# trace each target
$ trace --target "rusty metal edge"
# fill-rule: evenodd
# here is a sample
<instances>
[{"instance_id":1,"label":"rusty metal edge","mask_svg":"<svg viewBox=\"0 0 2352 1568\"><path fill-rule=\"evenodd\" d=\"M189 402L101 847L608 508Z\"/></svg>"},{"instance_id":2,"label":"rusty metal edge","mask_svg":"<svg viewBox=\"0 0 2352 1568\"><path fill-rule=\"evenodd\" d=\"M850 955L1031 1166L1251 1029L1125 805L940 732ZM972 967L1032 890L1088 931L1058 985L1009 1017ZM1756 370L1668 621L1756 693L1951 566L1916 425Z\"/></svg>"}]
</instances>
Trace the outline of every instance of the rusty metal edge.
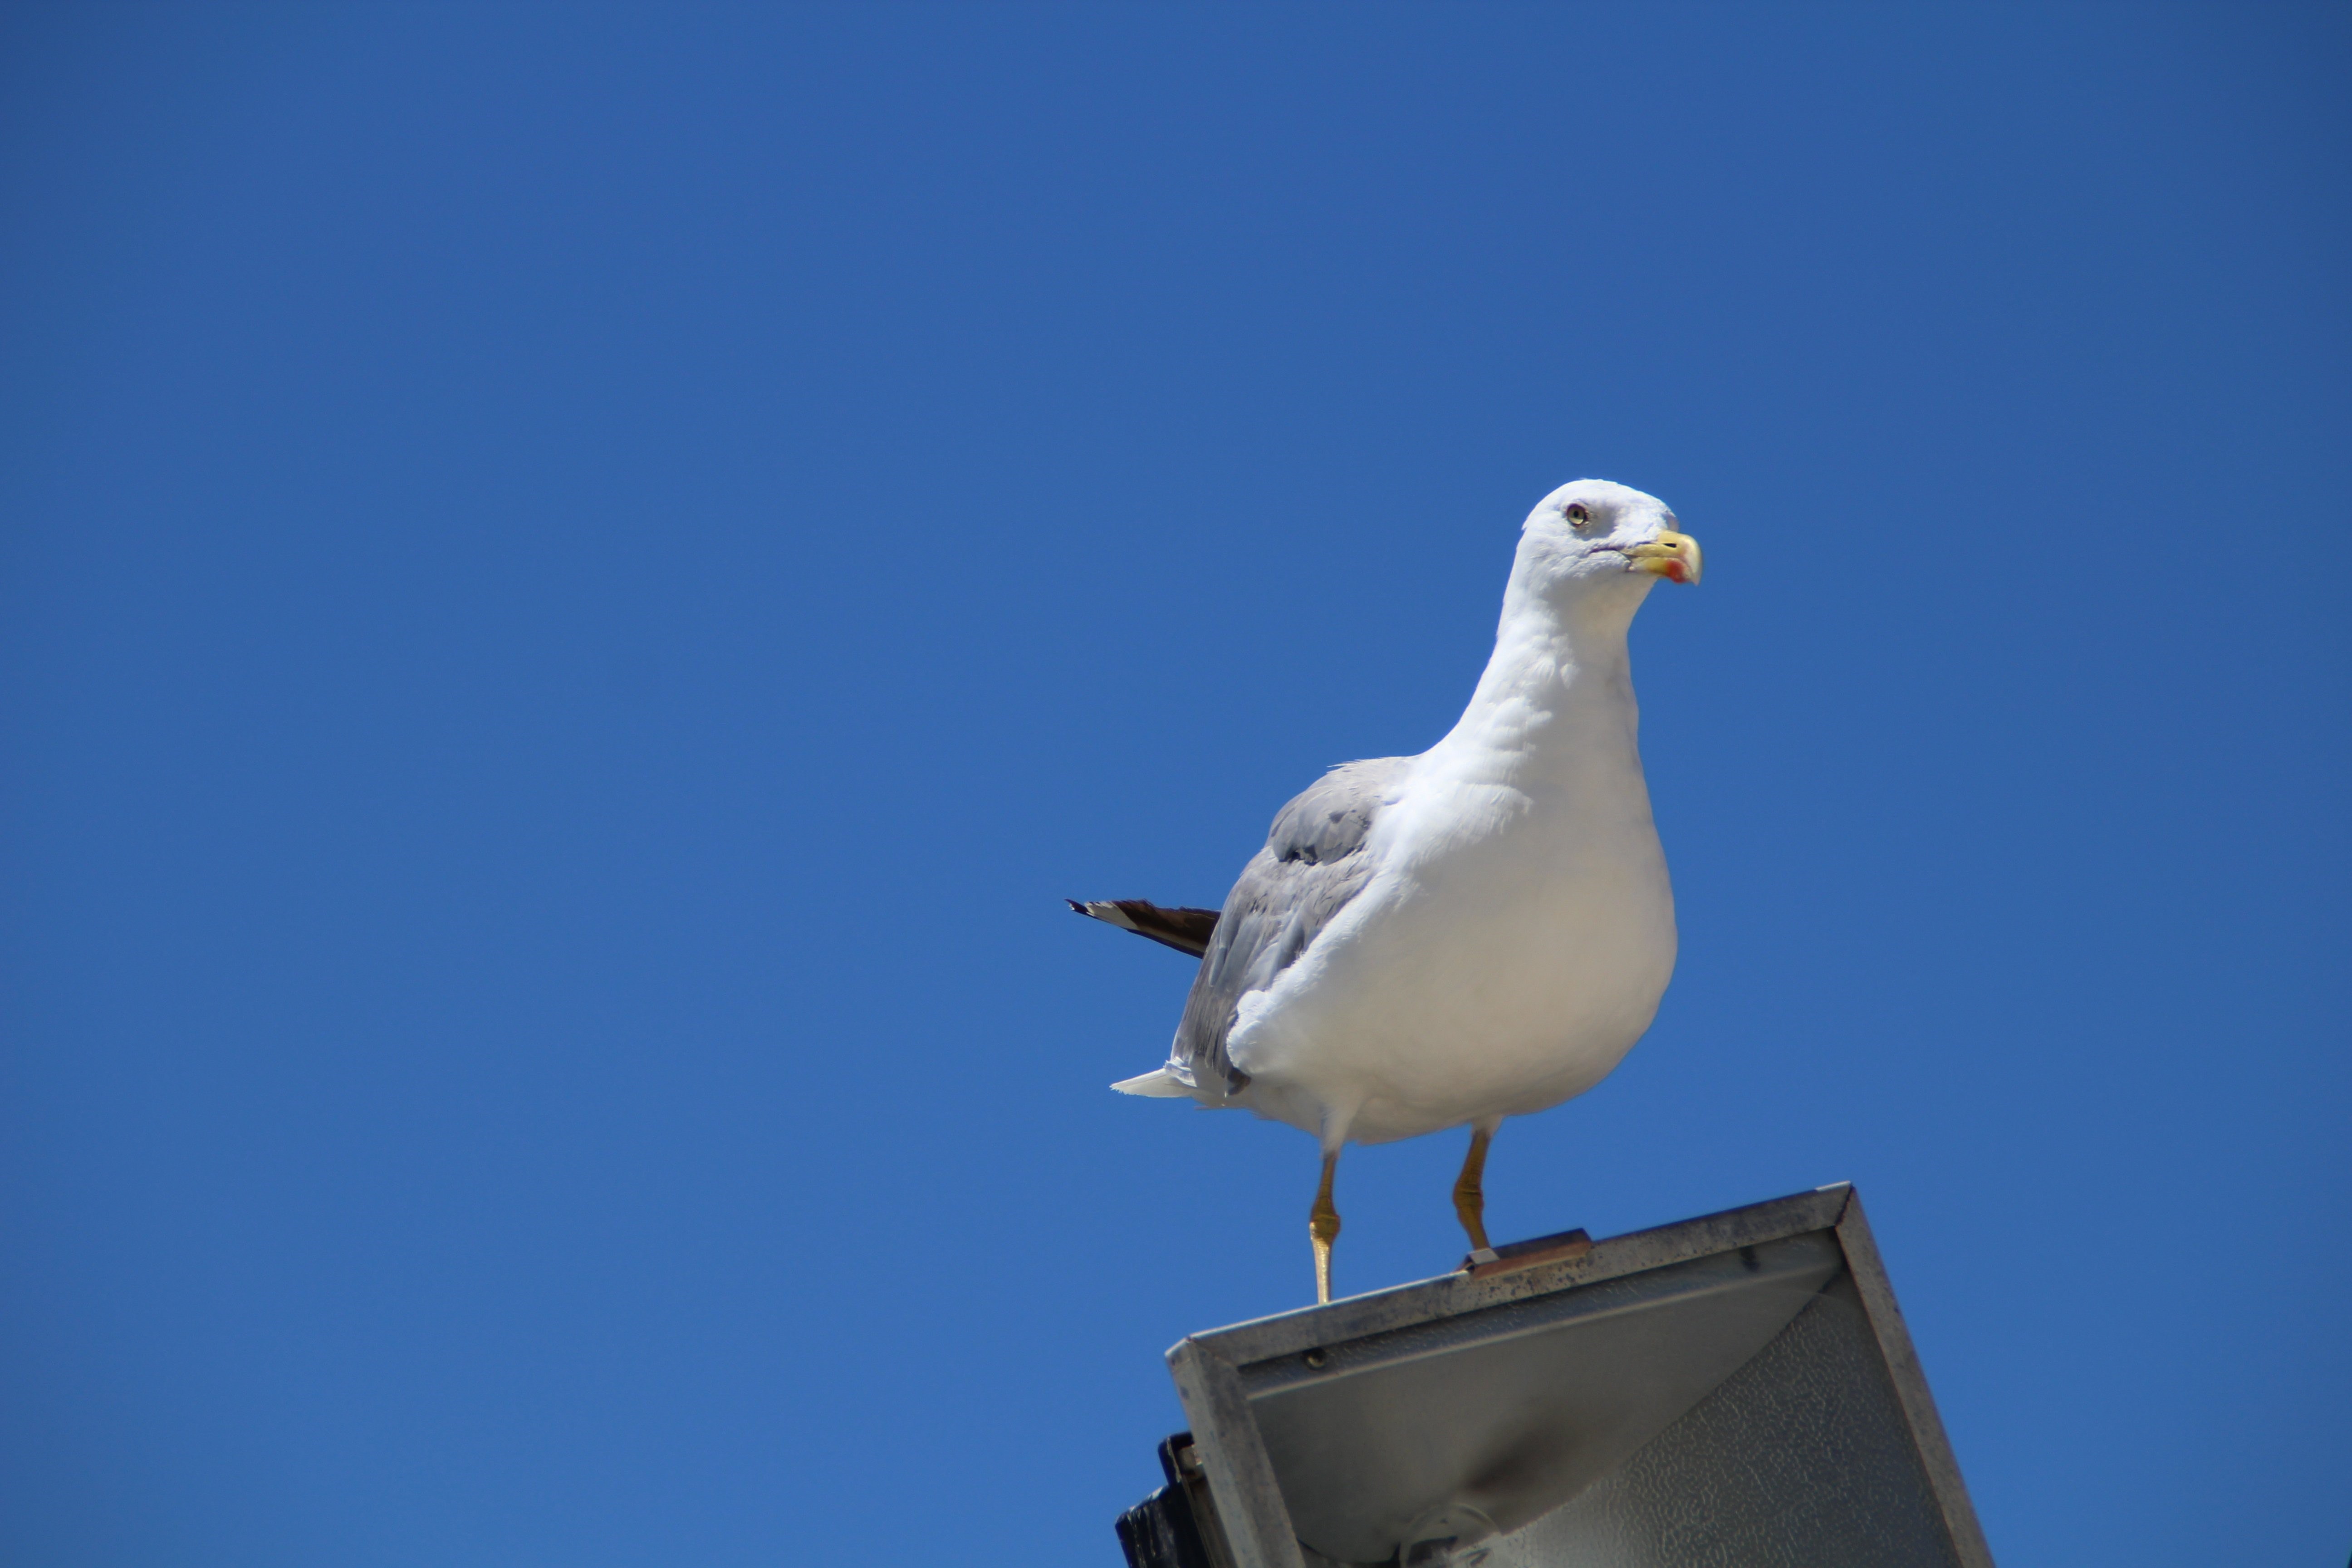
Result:
<instances>
[{"instance_id":1,"label":"rusty metal edge","mask_svg":"<svg viewBox=\"0 0 2352 1568\"><path fill-rule=\"evenodd\" d=\"M1235 1568L1306 1568L1293 1526L1234 1364L1202 1338L1188 1338L1170 1350L1167 1360L1194 1437L1194 1449L1207 1480L1226 1549Z\"/></svg>"},{"instance_id":2,"label":"rusty metal edge","mask_svg":"<svg viewBox=\"0 0 2352 1568\"><path fill-rule=\"evenodd\" d=\"M1858 1194L1850 1188L1834 1229L1903 1412L1922 1467L1963 1568L1994 1568L1993 1560L1869 1226Z\"/></svg>"},{"instance_id":3,"label":"rusty metal edge","mask_svg":"<svg viewBox=\"0 0 2352 1568\"><path fill-rule=\"evenodd\" d=\"M1845 1209L1850 1186L1838 1184L1595 1242L1587 1253L1485 1278L1460 1272L1192 1335L1169 1353L1197 1344L1234 1367L1622 1277L1719 1252L1834 1227Z\"/></svg>"}]
</instances>

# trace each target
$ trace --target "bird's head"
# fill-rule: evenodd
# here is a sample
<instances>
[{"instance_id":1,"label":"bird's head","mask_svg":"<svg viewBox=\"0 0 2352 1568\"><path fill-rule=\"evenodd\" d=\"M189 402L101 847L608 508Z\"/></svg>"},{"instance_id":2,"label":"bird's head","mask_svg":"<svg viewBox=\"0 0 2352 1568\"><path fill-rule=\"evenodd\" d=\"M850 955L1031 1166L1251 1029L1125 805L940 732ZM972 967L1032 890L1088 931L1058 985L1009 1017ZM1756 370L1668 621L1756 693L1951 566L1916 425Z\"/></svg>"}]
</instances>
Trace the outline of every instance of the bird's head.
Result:
<instances>
[{"instance_id":1,"label":"bird's head","mask_svg":"<svg viewBox=\"0 0 2352 1568\"><path fill-rule=\"evenodd\" d=\"M1524 524L1520 556L1551 593L1615 582L1646 590L1657 577L1682 584L1697 584L1701 574L1701 552L1696 540L1678 531L1673 512L1658 499L1610 480L1581 479L1559 488L1538 504Z\"/></svg>"}]
</instances>

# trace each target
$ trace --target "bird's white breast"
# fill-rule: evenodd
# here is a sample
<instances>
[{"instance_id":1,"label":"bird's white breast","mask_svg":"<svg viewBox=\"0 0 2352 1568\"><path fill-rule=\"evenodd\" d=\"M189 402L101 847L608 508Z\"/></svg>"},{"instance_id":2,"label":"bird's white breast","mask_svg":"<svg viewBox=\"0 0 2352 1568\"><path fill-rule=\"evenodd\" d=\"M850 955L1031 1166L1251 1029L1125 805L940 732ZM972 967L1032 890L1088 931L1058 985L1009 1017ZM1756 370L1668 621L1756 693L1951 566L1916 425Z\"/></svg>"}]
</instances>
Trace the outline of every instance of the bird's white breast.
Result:
<instances>
[{"instance_id":1,"label":"bird's white breast","mask_svg":"<svg viewBox=\"0 0 2352 1568\"><path fill-rule=\"evenodd\" d=\"M1351 1117L1351 1134L1363 1142L1405 1137L1482 1118L1532 1112L1583 1091L1607 1074L1648 1026L1673 969L1675 946L1672 896L1634 743L1631 691L1587 691L1584 701L1498 710L1415 760L1366 842L1381 868L1370 882L1272 987L1244 998L1228 1049L1255 1081L1248 1098L1266 1113L1320 1132L1327 1114Z\"/></svg>"}]
</instances>

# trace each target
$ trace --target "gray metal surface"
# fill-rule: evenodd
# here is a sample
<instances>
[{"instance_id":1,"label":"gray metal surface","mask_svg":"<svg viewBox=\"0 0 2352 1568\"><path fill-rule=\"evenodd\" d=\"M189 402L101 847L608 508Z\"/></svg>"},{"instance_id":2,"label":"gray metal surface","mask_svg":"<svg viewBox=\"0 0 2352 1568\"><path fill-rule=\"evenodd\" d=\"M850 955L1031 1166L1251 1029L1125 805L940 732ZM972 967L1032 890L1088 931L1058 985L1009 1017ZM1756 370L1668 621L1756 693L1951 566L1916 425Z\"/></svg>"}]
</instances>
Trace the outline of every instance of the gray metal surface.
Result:
<instances>
[{"instance_id":1,"label":"gray metal surface","mask_svg":"<svg viewBox=\"0 0 2352 1568\"><path fill-rule=\"evenodd\" d=\"M1486 1568L1539 1568L1562 1563L1596 1568L1813 1568L1822 1565L1884 1564L1915 1568L1956 1568L1960 1562L1903 1426L1898 1405L1869 1347L1869 1331L1849 1278L1841 1277L1759 1355L1639 1451L1564 1506L1492 1544Z\"/></svg>"},{"instance_id":2,"label":"gray metal surface","mask_svg":"<svg viewBox=\"0 0 2352 1568\"><path fill-rule=\"evenodd\" d=\"M1487 1563L1494 1568L1711 1564L1927 1564L1990 1568L1990 1561L1852 1189L1841 1186L1596 1244L1589 1254L1483 1280L1460 1274L1188 1338L1170 1356L1234 1568L1320 1568L1323 1563Z\"/></svg>"},{"instance_id":3,"label":"gray metal surface","mask_svg":"<svg viewBox=\"0 0 2352 1568\"><path fill-rule=\"evenodd\" d=\"M1569 1500L1625 1460L1751 1359L1810 1303L1843 1264L1828 1235L1813 1233L1352 1341L1327 1351L1253 1364L1241 1378L1298 1538L1323 1556L1347 1563L1381 1563L1422 1542L1451 1538L1460 1544L1524 1525Z\"/></svg>"}]
</instances>

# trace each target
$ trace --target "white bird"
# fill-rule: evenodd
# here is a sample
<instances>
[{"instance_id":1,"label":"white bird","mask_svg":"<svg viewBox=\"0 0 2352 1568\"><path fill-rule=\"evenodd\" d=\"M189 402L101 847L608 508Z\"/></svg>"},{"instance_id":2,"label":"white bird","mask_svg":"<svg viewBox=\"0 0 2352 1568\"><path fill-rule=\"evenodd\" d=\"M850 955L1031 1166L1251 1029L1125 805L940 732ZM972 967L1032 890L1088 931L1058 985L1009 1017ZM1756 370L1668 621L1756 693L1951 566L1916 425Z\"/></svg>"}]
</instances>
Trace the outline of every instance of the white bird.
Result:
<instances>
[{"instance_id":1,"label":"white bird","mask_svg":"<svg viewBox=\"0 0 2352 1568\"><path fill-rule=\"evenodd\" d=\"M1677 956L1672 892L1642 770L1626 638L1633 617L1658 579L1696 583L1701 552L1661 500L1622 485L1587 479L1549 494L1526 519L1505 594L1494 651L1461 720L1423 754L1342 763L1287 804L1219 911L1164 910L1137 900L1072 907L1203 957L1165 1065L1112 1086L1122 1092L1249 1110L1313 1133L1322 1145L1321 1180L1309 1219L1319 1301L1330 1300L1334 1174L1344 1143L1388 1142L1467 1124L1473 1138L1453 1197L1474 1250L1485 1252L1482 1171L1493 1133L1504 1118L1543 1110L1594 1087L1650 1026Z\"/></svg>"}]
</instances>

